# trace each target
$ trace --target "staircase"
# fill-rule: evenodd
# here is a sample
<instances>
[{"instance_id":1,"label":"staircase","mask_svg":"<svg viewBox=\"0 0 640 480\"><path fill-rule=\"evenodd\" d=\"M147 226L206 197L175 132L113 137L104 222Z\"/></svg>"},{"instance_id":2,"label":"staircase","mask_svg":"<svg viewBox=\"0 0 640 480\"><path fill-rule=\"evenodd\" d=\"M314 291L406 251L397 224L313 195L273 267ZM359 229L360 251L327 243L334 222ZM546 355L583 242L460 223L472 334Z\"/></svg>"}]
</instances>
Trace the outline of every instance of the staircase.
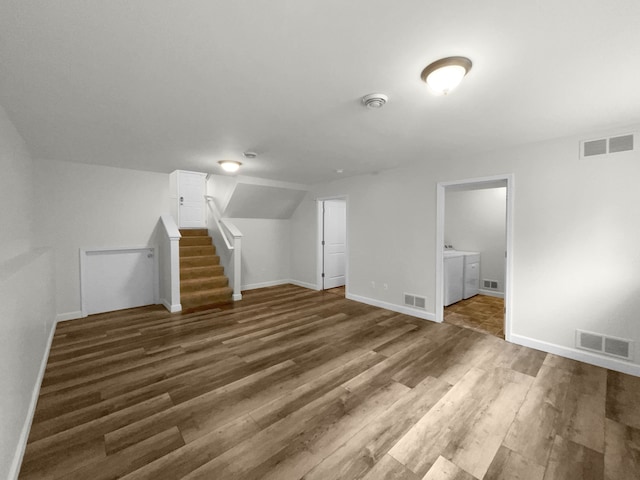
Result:
<instances>
[{"instance_id":1,"label":"staircase","mask_svg":"<svg viewBox=\"0 0 640 480\"><path fill-rule=\"evenodd\" d=\"M228 279L224 274L224 267L220 265L220 259L206 229L180 229L181 236L180 243L180 291L181 303L183 310L199 307L219 305L231 302L233 290L228 285Z\"/></svg>"}]
</instances>

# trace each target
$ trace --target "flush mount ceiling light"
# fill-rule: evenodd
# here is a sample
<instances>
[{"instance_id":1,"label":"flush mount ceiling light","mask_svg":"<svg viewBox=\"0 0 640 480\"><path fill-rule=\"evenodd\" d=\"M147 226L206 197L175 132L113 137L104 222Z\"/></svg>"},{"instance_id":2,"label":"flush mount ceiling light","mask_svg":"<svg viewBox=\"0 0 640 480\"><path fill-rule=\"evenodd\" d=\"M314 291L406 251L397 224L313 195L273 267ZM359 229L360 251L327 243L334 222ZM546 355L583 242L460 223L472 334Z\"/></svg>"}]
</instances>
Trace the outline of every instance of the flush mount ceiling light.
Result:
<instances>
[{"instance_id":1,"label":"flush mount ceiling light","mask_svg":"<svg viewBox=\"0 0 640 480\"><path fill-rule=\"evenodd\" d=\"M377 109L382 107L388 102L388 98L385 94L377 93L373 93L362 97L362 101L365 106L372 109Z\"/></svg>"},{"instance_id":2,"label":"flush mount ceiling light","mask_svg":"<svg viewBox=\"0 0 640 480\"><path fill-rule=\"evenodd\" d=\"M228 172L236 172L239 168L241 166L241 162L229 160L222 160L218 162L223 169L224 170Z\"/></svg>"},{"instance_id":3,"label":"flush mount ceiling light","mask_svg":"<svg viewBox=\"0 0 640 480\"><path fill-rule=\"evenodd\" d=\"M461 83L462 80L472 67L472 62L468 58L456 56L444 58L436 61L427 66L421 73L421 77L435 94L440 95L446 95Z\"/></svg>"}]
</instances>

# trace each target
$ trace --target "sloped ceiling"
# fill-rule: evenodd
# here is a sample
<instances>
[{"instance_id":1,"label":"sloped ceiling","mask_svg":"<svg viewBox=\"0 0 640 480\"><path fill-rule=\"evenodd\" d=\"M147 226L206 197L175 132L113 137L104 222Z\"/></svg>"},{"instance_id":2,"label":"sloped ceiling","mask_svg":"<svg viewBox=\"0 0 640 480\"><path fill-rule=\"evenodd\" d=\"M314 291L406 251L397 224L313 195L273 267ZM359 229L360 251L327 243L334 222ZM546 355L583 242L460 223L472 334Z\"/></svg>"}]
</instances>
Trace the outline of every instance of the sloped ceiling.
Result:
<instances>
[{"instance_id":1,"label":"sloped ceiling","mask_svg":"<svg viewBox=\"0 0 640 480\"><path fill-rule=\"evenodd\" d=\"M235 1L113 0L5 0L0 3L0 100L35 157L166 172L179 169L220 173L217 160L229 158L243 160L242 174L308 184L415 162L439 161L454 153L471 153L567 135L640 123L640 63L637 58L640 41L640 2L636 0L568 0L558 1L468 0L441 2L418 0ZM447 97L432 97L418 76L427 63L450 55L467 55L475 65L461 86ZM366 110L359 98L374 91L388 94L390 103L379 111ZM241 159L244 150L258 151L258 159Z\"/></svg>"},{"instance_id":2,"label":"sloped ceiling","mask_svg":"<svg viewBox=\"0 0 640 480\"><path fill-rule=\"evenodd\" d=\"M223 213L224 217L235 218L259 218L286 219L290 218L295 210L306 194L306 191L270 186L238 183Z\"/></svg>"}]
</instances>

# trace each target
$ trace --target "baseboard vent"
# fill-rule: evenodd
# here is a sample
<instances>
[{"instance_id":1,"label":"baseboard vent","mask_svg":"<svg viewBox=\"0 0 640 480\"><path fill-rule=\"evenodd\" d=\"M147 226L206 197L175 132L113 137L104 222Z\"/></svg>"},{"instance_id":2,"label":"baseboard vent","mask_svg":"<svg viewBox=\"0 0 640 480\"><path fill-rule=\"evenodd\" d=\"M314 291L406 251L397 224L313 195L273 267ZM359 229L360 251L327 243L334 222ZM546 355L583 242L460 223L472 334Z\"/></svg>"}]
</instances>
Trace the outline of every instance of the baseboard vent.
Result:
<instances>
[{"instance_id":1,"label":"baseboard vent","mask_svg":"<svg viewBox=\"0 0 640 480\"><path fill-rule=\"evenodd\" d=\"M576 347L582 349L592 351L611 356L628 360L632 360L633 353L632 348L633 340L618 338L581 330L576 330Z\"/></svg>"},{"instance_id":2,"label":"baseboard vent","mask_svg":"<svg viewBox=\"0 0 640 480\"><path fill-rule=\"evenodd\" d=\"M404 303L405 305L417 308L424 309L426 308L426 298L412 294L404 293Z\"/></svg>"},{"instance_id":3,"label":"baseboard vent","mask_svg":"<svg viewBox=\"0 0 640 480\"><path fill-rule=\"evenodd\" d=\"M634 152L637 148L638 132L609 137L580 141L580 159L597 156L606 156L611 154L615 154L623 152Z\"/></svg>"},{"instance_id":4,"label":"baseboard vent","mask_svg":"<svg viewBox=\"0 0 640 480\"><path fill-rule=\"evenodd\" d=\"M485 279L483 279L483 288L486 289L490 289L497 290L498 288L498 282L493 280Z\"/></svg>"}]
</instances>

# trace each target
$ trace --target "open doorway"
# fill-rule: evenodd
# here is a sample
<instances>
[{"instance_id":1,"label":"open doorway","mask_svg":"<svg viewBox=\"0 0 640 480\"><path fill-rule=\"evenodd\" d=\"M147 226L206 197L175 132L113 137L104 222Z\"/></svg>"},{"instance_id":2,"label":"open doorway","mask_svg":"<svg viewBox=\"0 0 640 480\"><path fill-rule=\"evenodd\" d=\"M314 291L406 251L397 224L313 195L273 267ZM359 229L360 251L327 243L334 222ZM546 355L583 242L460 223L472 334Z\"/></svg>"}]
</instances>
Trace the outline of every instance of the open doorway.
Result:
<instances>
[{"instance_id":1,"label":"open doorway","mask_svg":"<svg viewBox=\"0 0 640 480\"><path fill-rule=\"evenodd\" d=\"M347 272L347 205L346 198L338 198L318 199L318 230L319 236L318 243L319 247L318 254L318 289L343 296L346 296Z\"/></svg>"},{"instance_id":2,"label":"open doorway","mask_svg":"<svg viewBox=\"0 0 640 480\"><path fill-rule=\"evenodd\" d=\"M509 340L511 320L511 261L513 186L513 175L499 176L439 183L437 203L436 308L436 320L455 324L494 335Z\"/></svg>"}]
</instances>

